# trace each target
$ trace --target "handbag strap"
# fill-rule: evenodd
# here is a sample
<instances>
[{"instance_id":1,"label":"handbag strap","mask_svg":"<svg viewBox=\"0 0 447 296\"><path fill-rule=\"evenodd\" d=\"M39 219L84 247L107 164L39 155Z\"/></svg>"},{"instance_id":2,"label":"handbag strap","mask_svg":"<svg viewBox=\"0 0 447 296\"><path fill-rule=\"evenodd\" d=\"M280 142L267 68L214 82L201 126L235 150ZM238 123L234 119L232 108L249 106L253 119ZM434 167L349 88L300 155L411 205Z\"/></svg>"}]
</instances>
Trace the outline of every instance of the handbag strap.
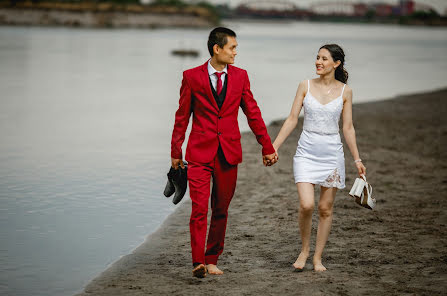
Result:
<instances>
[{"instance_id":1,"label":"handbag strap","mask_svg":"<svg viewBox=\"0 0 447 296\"><path fill-rule=\"evenodd\" d=\"M367 190L369 196L372 196L372 185L368 183L365 175L363 174L361 174L362 179L365 181L365 186Z\"/></svg>"},{"instance_id":2,"label":"handbag strap","mask_svg":"<svg viewBox=\"0 0 447 296\"><path fill-rule=\"evenodd\" d=\"M367 183L366 175L362 174L359 176L361 176L363 180Z\"/></svg>"}]
</instances>

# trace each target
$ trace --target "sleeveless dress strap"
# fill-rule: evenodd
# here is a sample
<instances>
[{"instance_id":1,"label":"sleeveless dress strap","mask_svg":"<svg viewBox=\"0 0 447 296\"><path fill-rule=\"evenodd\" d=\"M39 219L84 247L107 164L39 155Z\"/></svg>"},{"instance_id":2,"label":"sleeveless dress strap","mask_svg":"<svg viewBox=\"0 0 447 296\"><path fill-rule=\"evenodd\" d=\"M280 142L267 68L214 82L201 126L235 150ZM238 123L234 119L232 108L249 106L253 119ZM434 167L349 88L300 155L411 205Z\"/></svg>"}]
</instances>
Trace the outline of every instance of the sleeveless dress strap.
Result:
<instances>
[{"instance_id":1,"label":"sleeveless dress strap","mask_svg":"<svg viewBox=\"0 0 447 296\"><path fill-rule=\"evenodd\" d=\"M307 92L311 91L310 90L310 80L308 80L308 88Z\"/></svg>"},{"instance_id":2,"label":"sleeveless dress strap","mask_svg":"<svg viewBox=\"0 0 447 296\"><path fill-rule=\"evenodd\" d=\"M341 94L342 97L343 95L346 84L344 84Z\"/></svg>"}]
</instances>

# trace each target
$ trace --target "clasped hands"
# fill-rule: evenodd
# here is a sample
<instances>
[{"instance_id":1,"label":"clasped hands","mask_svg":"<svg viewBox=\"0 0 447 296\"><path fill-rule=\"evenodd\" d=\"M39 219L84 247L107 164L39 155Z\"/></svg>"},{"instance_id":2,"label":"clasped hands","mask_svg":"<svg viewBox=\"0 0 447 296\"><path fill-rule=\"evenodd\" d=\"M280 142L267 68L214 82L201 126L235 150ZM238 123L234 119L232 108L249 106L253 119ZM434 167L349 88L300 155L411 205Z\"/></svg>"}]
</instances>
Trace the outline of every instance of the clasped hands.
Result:
<instances>
[{"instance_id":1,"label":"clasped hands","mask_svg":"<svg viewBox=\"0 0 447 296\"><path fill-rule=\"evenodd\" d=\"M270 166L274 165L279 159L278 154L275 150L275 153L270 154L266 155L262 155L264 156L262 157L264 166Z\"/></svg>"},{"instance_id":2,"label":"clasped hands","mask_svg":"<svg viewBox=\"0 0 447 296\"><path fill-rule=\"evenodd\" d=\"M277 162L279 158L277 152L274 152L276 153L265 155L262 156L264 166L271 166ZM178 169L179 165L180 166L183 168L184 168L184 164L182 160L183 159L177 159L171 158L171 164L174 169Z\"/></svg>"}]
</instances>

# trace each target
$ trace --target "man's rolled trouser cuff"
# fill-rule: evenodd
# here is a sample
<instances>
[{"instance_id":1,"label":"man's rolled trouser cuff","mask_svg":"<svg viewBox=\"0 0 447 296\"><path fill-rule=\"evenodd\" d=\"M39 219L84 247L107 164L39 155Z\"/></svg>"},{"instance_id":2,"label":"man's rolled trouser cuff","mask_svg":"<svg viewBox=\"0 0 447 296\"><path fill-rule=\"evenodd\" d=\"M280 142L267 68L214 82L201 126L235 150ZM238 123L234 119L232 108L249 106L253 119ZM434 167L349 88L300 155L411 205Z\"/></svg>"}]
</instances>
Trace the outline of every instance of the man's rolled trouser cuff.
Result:
<instances>
[{"instance_id":1,"label":"man's rolled trouser cuff","mask_svg":"<svg viewBox=\"0 0 447 296\"><path fill-rule=\"evenodd\" d=\"M210 256L205 256L205 260L206 264L210 264L217 265L218 257L217 255L208 255Z\"/></svg>"}]
</instances>

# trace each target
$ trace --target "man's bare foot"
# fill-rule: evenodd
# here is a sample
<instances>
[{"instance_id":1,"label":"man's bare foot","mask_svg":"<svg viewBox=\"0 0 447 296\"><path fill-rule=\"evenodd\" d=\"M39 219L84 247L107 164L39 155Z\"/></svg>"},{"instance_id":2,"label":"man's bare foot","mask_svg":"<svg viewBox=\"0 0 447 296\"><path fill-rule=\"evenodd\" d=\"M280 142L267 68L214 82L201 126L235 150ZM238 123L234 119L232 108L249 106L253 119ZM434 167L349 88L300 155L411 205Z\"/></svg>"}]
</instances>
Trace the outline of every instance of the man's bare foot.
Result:
<instances>
[{"instance_id":1,"label":"man's bare foot","mask_svg":"<svg viewBox=\"0 0 447 296\"><path fill-rule=\"evenodd\" d=\"M204 278L206 276L206 272L207 272L206 268L204 264L198 264L193 270L193 276L199 278Z\"/></svg>"},{"instance_id":2,"label":"man's bare foot","mask_svg":"<svg viewBox=\"0 0 447 296\"><path fill-rule=\"evenodd\" d=\"M318 272L326 271L327 270L323 264L322 264L321 260L318 260L314 259L313 262L314 266L314 270Z\"/></svg>"},{"instance_id":3,"label":"man's bare foot","mask_svg":"<svg viewBox=\"0 0 447 296\"><path fill-rule=\"evenodd\" d=\"M308 253L301 252L296 260L296 261L293 265L296 271L301 271L303 270L306 263L307 259L309 255Z\"/></svg>"},{"instance_id":4,"label":"man's bare foot","mask_svg":"<svg viewBox=\"0 0 447 296\"><path fill-rule=\"evenodd\" d=\"M219 269L216 265L212 264L209 264L206 266L209 274L218 275L222 275L223 273L223 271Z\"/></svg>"}]
</instances>

